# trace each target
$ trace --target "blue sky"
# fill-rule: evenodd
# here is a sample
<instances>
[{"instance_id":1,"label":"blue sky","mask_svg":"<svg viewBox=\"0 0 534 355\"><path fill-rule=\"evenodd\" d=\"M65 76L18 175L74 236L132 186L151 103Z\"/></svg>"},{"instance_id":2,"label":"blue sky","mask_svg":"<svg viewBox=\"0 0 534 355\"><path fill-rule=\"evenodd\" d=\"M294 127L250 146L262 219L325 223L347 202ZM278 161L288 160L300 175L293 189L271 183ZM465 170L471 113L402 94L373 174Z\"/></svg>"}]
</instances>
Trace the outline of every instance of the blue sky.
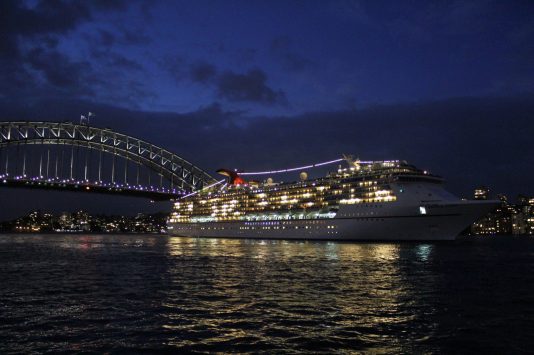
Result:
<instances>
[{"instance_id":1,"label":"blue sky","mask_svg":"<svg viewBox=\"0 0 534 355\"><path fill-rule=\"evenodd\" d=\"M297 114L310 111L361 108L369 105L439 99L464 96L511 95L531 92L534 73L531 63L534 58L534 6L529 1L437 1L236 1L74 2L6 1L4 15L17 22L5 31L24 57L40 56L43 63L33 63L25 67L37 84L35 96L39 96L38 88L50 95L50 90L61 90L64 83L46 79L51 72L79 77L77 98L150 111L190 112L218 101L227 110L245 110L251 115ZM201 80L192 76L194 69L212 68L212 75ZM53 55L61 56L62 61L53 61ZM221 82L225 74L228 80L226 87Z\"/></svg>"}]
</instances>

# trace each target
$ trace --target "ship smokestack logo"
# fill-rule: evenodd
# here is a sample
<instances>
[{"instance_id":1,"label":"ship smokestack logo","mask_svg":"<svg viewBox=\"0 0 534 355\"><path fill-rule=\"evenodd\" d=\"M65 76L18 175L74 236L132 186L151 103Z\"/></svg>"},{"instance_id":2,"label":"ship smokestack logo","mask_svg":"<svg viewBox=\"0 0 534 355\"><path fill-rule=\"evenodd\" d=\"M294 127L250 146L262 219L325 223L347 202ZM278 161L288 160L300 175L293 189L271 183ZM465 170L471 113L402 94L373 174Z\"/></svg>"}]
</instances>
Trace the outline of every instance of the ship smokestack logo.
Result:
<instances>
[{"instance_id":1,"label":"ship smokestack logo","mask_svg":"<svg viewBox=\"0 0 534 355\"><path fill-rule=\"evenodd\" d=\"M228 183L232 185L244 185L248 183L240 176L235 172L228 169L220 169L216 171L217 173L228 177L229 179Z\"/></svg>"}]
</instances>

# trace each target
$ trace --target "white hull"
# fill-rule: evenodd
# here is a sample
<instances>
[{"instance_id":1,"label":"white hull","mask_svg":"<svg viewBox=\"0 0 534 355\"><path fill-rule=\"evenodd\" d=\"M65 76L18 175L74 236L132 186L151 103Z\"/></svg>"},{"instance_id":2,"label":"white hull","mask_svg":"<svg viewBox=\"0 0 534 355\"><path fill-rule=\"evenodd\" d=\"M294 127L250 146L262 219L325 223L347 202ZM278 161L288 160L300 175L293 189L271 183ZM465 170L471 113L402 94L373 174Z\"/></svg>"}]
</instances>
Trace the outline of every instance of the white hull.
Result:
<instances>
[{"instance_id":1,"label":"white hull","mask_svg":"<svg viewBox=\"0 0 534 355\"><path fill-rule=\"evenodd\" d=\"M170 235L193 237L218 237L264 239L295 239L353 241L357 240L374 241L386 241L390 240L403 241L426 241L453 240L464 230L481 217L496 207L499 202L493 201L470 201L457 200L453 201L443 201L427 204L396 203L383 203L343 206L334 218L328 219L312 219L290 220L187 223L168 223L168 231ZM424 214L420 210L424 206Z\"/></svg>"}]
</instances>

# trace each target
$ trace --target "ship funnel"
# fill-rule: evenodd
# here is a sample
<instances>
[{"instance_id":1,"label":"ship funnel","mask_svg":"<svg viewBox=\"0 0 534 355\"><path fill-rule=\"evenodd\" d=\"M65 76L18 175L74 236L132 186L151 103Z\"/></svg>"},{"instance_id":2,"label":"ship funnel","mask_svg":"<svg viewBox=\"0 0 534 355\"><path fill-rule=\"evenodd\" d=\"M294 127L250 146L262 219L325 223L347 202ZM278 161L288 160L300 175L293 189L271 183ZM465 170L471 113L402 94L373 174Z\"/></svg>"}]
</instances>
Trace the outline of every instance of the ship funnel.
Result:
<instances>
[{"instance_id":1,"label":"ship funnel","mask_svg":"<svg viewBox=\"0 0 534 355\"><path fill-rule=\"evenodd\" d=\"M215 172L228 177L228 183L232 185L242 185L246 184L246 181L240 177L237 173L228 169L220 169Z\"/></svg>"}]
</instances>

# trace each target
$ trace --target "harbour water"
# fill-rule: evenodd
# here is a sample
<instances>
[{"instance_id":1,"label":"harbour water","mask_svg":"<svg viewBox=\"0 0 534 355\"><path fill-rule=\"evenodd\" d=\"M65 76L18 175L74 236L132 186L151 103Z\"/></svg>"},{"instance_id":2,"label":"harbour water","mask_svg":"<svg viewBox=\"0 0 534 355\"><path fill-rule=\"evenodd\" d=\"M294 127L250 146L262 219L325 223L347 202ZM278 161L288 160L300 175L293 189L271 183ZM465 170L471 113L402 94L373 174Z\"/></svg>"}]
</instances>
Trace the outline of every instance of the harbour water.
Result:
<instances>
[{"instance_id":1,"label":"harbour water","mask_svg":"<svg viewBox=\"0 0 534 355\"><path fill-rule=\"evenodd\" d=\"M0 354L56 351L79 352L208 352L217 351L283 353L307 352L440 353L526 353L534 350L534 237L472 238L453 242L431 243L357 243L182 238L154 235L0 235Z\"/></svg>"}]
</instances>

